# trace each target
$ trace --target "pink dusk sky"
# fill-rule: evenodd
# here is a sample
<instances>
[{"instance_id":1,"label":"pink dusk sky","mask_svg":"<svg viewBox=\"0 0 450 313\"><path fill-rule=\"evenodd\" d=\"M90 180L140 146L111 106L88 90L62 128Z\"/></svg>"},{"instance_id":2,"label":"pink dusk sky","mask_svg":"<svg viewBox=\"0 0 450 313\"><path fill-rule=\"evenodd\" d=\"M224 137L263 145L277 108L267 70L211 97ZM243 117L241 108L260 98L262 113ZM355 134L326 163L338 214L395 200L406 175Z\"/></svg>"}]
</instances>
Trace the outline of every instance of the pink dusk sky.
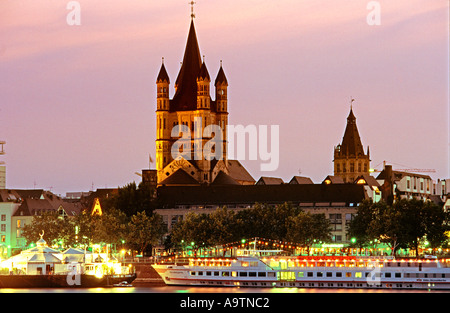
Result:
<instances>
[{"instance_id":1,"label":"pink dusk sky","mask_svg":"<svg viewBox=\"0 0 450 313\"><path fill-rule=\"evenodd\" d=\"M380 25L368 25L367 16L374 10L368 9L368 0L197 0L195 7L195 26L201 51L213 81L222 61L229 85L229 123L235 125L280 125L280 158L278 170L271 172L260 172L260 161L241 161L256 180L261 176L276 176L288 181L295 175L309 176L316 183L333 173L333 150L342 140L350 107L350 99L354 97L353 108L364 149L370 146L371 166L381 170L383 160L397 168L435 169L436 173L427 173L434 179L450 178L449 139L449 2L445 0L388 0L372 1L380 5ZM7 166L6 188L44 188L63 195L67 192L122 186L142 179L134 173L149 167L149 155L155 156L156 80L163 56L172 85L170 95L183 57L190 21L190 7L187 0L149 1L135 0L79 0L81 25L67 25L68 0L1 0L0 8L0 140L6 140L5 155L0 157Z\"/></svg>"}]
</instances>

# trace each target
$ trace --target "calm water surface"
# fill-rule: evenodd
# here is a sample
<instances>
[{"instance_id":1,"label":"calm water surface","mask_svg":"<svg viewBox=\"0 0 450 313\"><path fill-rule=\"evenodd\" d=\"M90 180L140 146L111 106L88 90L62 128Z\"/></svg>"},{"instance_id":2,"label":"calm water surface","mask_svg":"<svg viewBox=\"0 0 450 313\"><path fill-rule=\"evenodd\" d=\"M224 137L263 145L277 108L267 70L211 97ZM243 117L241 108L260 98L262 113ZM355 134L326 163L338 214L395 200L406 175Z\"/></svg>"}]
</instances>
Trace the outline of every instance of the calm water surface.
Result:
<instances>
[{"instance_id":1,"label":"calm water surface","mask_svg":"<svg viewBox=\"0 0 450 313\"><path fill-rule=\"evenodd\" d=\"M450 290L429 291L427 290L390 290L386 289L382 290L372 289L340 289L336 288L332 289L320 288L250 288L228 287L201 287L179 286L170 286L144 287L138 286L140 287L122 287L100 288L15 288L0 288L0 293L62 293L66 294L75 293L239 293L243 294L248 293L286 294L301 293L449 293Z\"/></svg>"}]
</instances>

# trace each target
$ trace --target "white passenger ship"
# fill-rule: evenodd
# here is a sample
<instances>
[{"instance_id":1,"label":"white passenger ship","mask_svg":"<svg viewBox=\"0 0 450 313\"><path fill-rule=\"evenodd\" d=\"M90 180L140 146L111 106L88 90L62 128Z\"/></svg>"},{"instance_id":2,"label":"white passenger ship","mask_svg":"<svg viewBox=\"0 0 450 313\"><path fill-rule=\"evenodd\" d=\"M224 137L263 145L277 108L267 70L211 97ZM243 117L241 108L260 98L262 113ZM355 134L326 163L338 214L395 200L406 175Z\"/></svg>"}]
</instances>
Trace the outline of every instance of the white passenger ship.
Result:
<instances>
[{"instance_id":1,"label":"white passenger ship","mask_svg":"<svg viewBox=\"0 0 450 313\"><path fill-rule=\"evenodd\" d=\"M343 256L278 256L280 250L237 250L237 258L193 258L183 264L181 260L172 263L158 264L152 265L167 285L223 286L256 287L289 287L312 288L381 288L404 289L450 289L450 259L394 259L369 257Z\"/></svg>"}]
</instances>

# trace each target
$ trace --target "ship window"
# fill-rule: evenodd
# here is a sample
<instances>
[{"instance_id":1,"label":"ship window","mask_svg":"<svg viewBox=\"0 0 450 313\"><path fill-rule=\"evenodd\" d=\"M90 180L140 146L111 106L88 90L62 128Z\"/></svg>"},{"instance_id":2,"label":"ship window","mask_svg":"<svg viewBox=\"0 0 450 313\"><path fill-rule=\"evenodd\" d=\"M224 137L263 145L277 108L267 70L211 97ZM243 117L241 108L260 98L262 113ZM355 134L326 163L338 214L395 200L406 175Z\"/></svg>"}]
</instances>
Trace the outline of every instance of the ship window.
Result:
<instances>
[{"instance_id":1,"label":"ship window","mask_svg":"<svg viewBox=\"0 0 450 313\"><path fill-rule=\"evenodd\" d=\"M355 274L355 278L362 278L362 272L356 272Z\"/></svg>"},{"instance_id":2,"label":"ship window","mask_svg":"<svg viewBox=\"0 0 450 313\"><path fill-rule=\"evenodd\" d=\"M249 277L256 277L256 272L249 272Z\"/></svg>"},{"instance_id":3,"label":"ship window","mask_svg":"<svg viewBox=\"0 0 450 313\"><path fill-rule=\"evenodd\" d=\"M298 275L296 275L300 278L303 278L304 276L304 272L298 272Z\"/></svg>"},{"instance_id":4,"label":"ship window","mask_svg":"<svg viewBox=\"0 0 450 313\"><path fill-rule=\"evenodd\" d=\"M352 273L350 272L346 272L346 277L352 277Z\"/></svg>"},{"instance_id":5,"label":"ship window","mask_svg":"<svg viewBox=\"0 0 450 313\"><path fill-rule=\"evenodd\" d=\"M336 277L342 277L342 272L336 272Z\"/></svg>"},{"instance_id":6,"label":"ship window","mask_svg":"<svg viewBox=\"0 0 450 313\"><path fill-rule=\"evenodd\" d=\"M232 277L237 277L237 272L236 271L232 271L231 273Z\"/></svg>"},{"instance_id":7,"label":"ship window","mask_svg":"<svg viewBox=\"0 0 450 313\"><path fill-rule=\"evenodd\" d=\"M323 277L323 273L321 272L317 272L317 277Z\"/></svg>"},{"instance_id":8,"label":"ship window","mask_svg":"<svg viewBox=\"0 0 450 313\"><path fill-rule=\"evenodd\" d=\"M268 277L275 277L275 272L269 272L268 275Z\"/></svg>"},{"instance_id":9,"label":"ship window","mask_svg":"<svg viewBox=\"0 0 450 313\"><path fill-rule=\"evenodd\" d=\"M211 276L211 272L209 271L207 271L206 274L206 276Z\"/></svg>"},{"instance_id":10,"label":"ship window","mask_svg":"<svg viewBox=\"0 0 450 313\"><path fill-rule=\"evenodd\" d=\"M222 272L222 276L226 277L230 276L230 273L228 272Z\"/></svg>"},{"instance_id":11,"label":"ship window","mask_svg":"<svg viewBox=\"0 0 450 313\"><path fill-rule=\"evenodd\" d=\"M196 274L196 272L195 271L191 271L190 274L191 276L195 276Z\"/></svg>"},{"instance_id":12,"label":"ship window","mask_svg":"<svg viewBox=\"0 0 450 313\"><path fill-rule=\"evenodd\" d=\"M266 273L264 272L258 272L258 277L266 277Z\"/></svg>"},{"instance_id":13,"label":"ship window","mask_svg":"<svg viewBox=\"0 0 450 313\"><path fill-rule=\"evenodd\" d=\"M214 274L214 276L219 276L220 273L217 271L215 271Z\"/></svg>"},{"instance_id":14,"label":"ship window","mask_svg":"<svg viewBox=\"0 0 450 313\"><path fill-rule=\"evenodd\" d=\"M332 272L327 272L326 275L326 277L332 277Z\"/></svg>"},{"instance_id":15,"label":"ship window","mask_svg":"<svg viewBox=\"0 0 450 313\"><path fill-rule=\"evenodd\" d=\"M313 277L313 272L307 272L307 277Z\"/></svg>"},{"instance_id":16,"label":"ship window","mask_svg":"<svg viewBox=\"0 0 450 313\"><path fill-rule=\"evenodd\" d=\"M247 277L247 272L239 272L239 276L242 277Z\"/></svg>"},{"instance_id":17,"label":"ship window","mask_svg":"<svg viewBox=\"0 0 450 313\"><path fill-rule=\"evenodd\" d=\"M388 278L392 277L391 276L391 273L385 273L385 277Z\"/></svg>"},{"instance_id":18,"label":"ship window","mask_svg":"<svg viewBox=\"0 0 450 313\"><path fill-rule=\"evenodd\" d=\"M199 275L203 275L203 271L199 271L198 274Z\"/></svg>"},{"instance_id":19,"label":"ship window","mask_svg":"<svg viewBox=\"0 0 450 313\"><path fill-rule=\"evenodd\" d=\"M401 273L395 273L395 278L401 278Z\"/></svg>"}]
</instances>

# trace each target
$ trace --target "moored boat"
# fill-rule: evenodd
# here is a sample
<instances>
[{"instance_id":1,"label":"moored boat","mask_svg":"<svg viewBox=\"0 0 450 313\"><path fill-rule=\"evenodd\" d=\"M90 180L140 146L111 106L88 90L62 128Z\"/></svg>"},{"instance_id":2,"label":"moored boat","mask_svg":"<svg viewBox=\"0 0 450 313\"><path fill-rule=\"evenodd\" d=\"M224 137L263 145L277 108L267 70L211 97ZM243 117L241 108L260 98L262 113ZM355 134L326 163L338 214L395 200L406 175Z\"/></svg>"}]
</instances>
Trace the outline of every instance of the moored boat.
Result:
<instances>
[{"instance_id":1,"label":"moored boat","mask_svg":"<svg viewBox=\"0 0 450 313\"><path fill-rule=\"evenodd\" d=\"M346 256L279 256L279 250L238 250L238 256L234 258L191 258L184 265L180 259L172 263L154 264L153 268L157 271L167 285L223 286L256 287L289 287L312 288L381 288L404 289L450 289L450 259L404 259Z\"/></svg>"},{"instance_id":2,"label":"moored boat","mask_svg":"<svg viewBox=\"0 0 450 313\"><path fill-rule=\"evenodd\" d=\"M136 275L131 267L125 266L115 260L109 259L107 255L88 253L82 250L71 248L63 252L48 247L41 234L41 239L37 241L36 247L23 251L19 254L10 258L0 262L0 288L37 288L60 287L107 287L125 281L130 284L136 277Z\"/></svg>"}]
</instances>

